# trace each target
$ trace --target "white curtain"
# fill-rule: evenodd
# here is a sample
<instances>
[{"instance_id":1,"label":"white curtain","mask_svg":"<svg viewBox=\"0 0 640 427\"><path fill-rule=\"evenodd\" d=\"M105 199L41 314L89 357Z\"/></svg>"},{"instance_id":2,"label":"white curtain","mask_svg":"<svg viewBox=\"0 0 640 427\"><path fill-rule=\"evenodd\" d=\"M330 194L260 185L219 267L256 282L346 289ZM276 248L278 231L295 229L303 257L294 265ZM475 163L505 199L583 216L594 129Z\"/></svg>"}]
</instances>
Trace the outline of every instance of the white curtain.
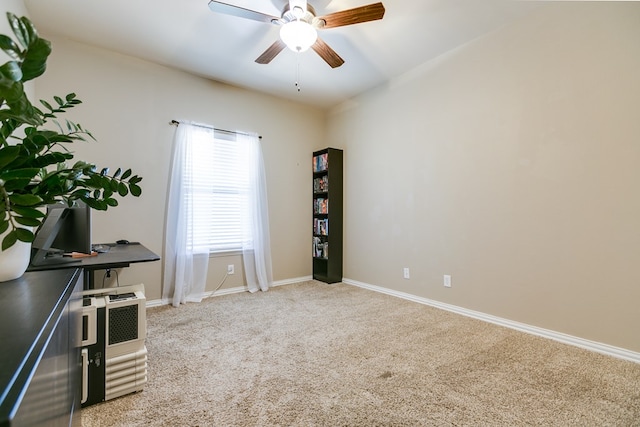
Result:
<instances>
[{"instance_id":1,"label":"white curtain","mask_svg":"<svg viewBox=\"0 0 640 427\"><path fill-rule=\"evenodd\" d=\"M242 248L244 269L248 288L251 293L259 290L267 291L273 282L270 243L268 208L266 182L262 152L258 136L254 134L246 135L238 133L237 138L240 149L244 150L245 157L250 163L248 205L243 217L243 243Z\"/></svg>"},{"instance_id":2,"label":"white curtain","mask_svg":"<svg viewBox=\"0 0 640 427\"><path fill-rule=\"evenodd\" d=\"M204 294L208 267L209 255L208 249L196 246L193 241L194 230L188 230L189 224L195 222L186 220L193 212L193 200L190 182L194 179L191 167L192 147L196 132L209 132L213 135L213 130L195 126L189 123L181 122L176 131L173 144L172 167L170 179L165 238L163 292L163 298L169 300L174 307L187 302L200 302Z\"/></svg>"}]
</instances>

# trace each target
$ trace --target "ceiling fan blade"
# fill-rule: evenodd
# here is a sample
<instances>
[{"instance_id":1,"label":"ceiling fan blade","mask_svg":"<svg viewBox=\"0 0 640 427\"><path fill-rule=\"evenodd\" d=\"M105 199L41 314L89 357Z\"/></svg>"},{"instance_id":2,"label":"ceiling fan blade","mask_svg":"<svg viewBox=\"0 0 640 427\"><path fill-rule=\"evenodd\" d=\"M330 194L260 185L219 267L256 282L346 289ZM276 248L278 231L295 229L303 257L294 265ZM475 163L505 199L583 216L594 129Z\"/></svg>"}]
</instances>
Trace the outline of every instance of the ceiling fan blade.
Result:
<instances>
[{"instance_id":1,"label":"ceiling fan blade","mask_svg":"<svg viewBox=\"0 0 640 427\"><path fill-rule=\"evenodd\" d=\"M380 2L377 3L346 10L333 13L323 16L317 18L319 23L318 28L332 28L383 19L385 11L384 5Z\"/></svg>"},{"instance_id":2,"label":"ceiling fan blade","mask_svg":"<svg viewBox=\"0 0 640 427\"><path fill-rule=\"evenodd\" d=\"M339 67L344 64L344 60L330 47L321 39L319 37L311 47L319 56L333 68Z\"/></svg>"},{"instance_id":3,"label":"ceiling fan blade","mask_svg":"<svg viewBox=\"0 0 640 427\"><path fill-rule=\"evenodd\" d=\"M208 5L211 11L253 20L268 23L280 23L280 18L240 7L236 6L213 0L211 0Z\"/></svg>"},{"instance_id":4,"label":"ceiling fan blade","mask_svg":"<svg viewBox=\"0 0 640 427\"><path fill-rule=\"evenodd\" d=\"M270 47L255 60L256 63L263 64L268 64L286 47L285 43L278 38Z\"/></svg>"}]
</instances>

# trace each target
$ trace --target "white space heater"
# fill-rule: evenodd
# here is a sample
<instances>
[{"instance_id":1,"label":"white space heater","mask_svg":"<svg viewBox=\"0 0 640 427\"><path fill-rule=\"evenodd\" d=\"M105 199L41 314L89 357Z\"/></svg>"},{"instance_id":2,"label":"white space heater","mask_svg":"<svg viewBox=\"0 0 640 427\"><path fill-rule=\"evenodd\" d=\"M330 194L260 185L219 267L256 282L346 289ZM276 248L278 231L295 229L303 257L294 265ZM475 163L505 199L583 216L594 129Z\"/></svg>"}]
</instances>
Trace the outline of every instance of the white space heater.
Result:
<instances>
[{"instance_id":1,"label":"white space heater","mask_svg":"<svg viewBox=\"0 0 640 427\"><path fill-rule=\"evenodd\" d=\"M144 284L84 291L83 315L82 358L83 369L82 382L82 406L86 406L142 390L147 381L147 352L145 344L146 330L146 299L144 295Z\"/></svg>"}]
</instances>

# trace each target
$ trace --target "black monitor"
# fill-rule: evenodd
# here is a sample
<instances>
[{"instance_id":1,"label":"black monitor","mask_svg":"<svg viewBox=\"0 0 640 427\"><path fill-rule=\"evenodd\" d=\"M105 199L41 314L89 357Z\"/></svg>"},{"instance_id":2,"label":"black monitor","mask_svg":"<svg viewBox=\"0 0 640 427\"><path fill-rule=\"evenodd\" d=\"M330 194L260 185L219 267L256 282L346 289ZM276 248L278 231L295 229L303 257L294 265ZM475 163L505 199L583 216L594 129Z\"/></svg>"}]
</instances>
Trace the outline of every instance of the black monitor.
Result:
<instances>
[{"instance_id":1,"label":"black monitor","mask_svg":"<svg viewBox=\"0 0 640 427\"><path fill-rule=\"evenodd\" d=\"M80 261L75 258L65 257L64 255L72 252L91 253L91 210L85 203L77 201L71 208L65 204L56 204L47 206L47 214L42 224L36 233L32 246L32 257L31 264L35 266L52 265Z\"/></svg>"}]
</instances>

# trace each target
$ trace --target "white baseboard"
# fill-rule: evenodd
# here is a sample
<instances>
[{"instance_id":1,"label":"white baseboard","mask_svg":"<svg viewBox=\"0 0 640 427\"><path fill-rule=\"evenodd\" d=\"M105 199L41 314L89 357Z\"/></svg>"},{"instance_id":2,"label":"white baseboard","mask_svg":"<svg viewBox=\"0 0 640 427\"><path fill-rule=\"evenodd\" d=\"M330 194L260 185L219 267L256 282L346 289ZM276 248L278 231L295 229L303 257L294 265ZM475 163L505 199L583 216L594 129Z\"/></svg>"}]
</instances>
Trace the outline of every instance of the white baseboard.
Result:
<instances>
[{"instance_id":1,"label":"white baseboard","mask_svg":"<svg viewBox=\"0 0 640 427\"><path fill-rule=\"evenodd\" d=\"M247 286L239 286L241 287L228 288L224 288L214 291L204 293L203 298L215 297L237 293L248 292ZM278 281L274 281L271 287L275 287L308 281L312 280L312 276L305 276L301 277L288 279ZM158 300L152 300L146 302L146 307L148 308L161 306L170 304L170 301L166 299L160 299Z\"/></svg>"},{"instance_id":2,"label":"white baseboard","mask_svg":"<svg viewBox=\"0 0 640 427\"><path fill-rule=\"evenodd\" d=\"M448 311L520 331L592 351L637 363L640 363L640 353L617 347L576 337L562 333L521 323L480 312L471 310L402 292L397 291L349 279L342 279L343 283L408 300Z\"/></svg>"},{"instance_id":3,"label":"white baseboard","mask_svg":"<svg viewBox=\"0 0 640 427\"><path fill-rule=\"evenodd\" d=\"M278 281L275 281L272 286L274 287L279 286L293 284L309 281L313 280L313 276L309 275L310 276L306 276L295 278Z\"/></svg>"},{"instance_id":4,"label":"white baseboard","mask_svg":"<svg viewBox=\"0 0 640 427\"><path fill-rule=\"evenodd\" d=\"M158 299L156 300L147 300L145 305L147 309L148 308L157 307L161 306L168 305L170 304L169 300L163 299Z\"/></svg>"}]
</instances>

